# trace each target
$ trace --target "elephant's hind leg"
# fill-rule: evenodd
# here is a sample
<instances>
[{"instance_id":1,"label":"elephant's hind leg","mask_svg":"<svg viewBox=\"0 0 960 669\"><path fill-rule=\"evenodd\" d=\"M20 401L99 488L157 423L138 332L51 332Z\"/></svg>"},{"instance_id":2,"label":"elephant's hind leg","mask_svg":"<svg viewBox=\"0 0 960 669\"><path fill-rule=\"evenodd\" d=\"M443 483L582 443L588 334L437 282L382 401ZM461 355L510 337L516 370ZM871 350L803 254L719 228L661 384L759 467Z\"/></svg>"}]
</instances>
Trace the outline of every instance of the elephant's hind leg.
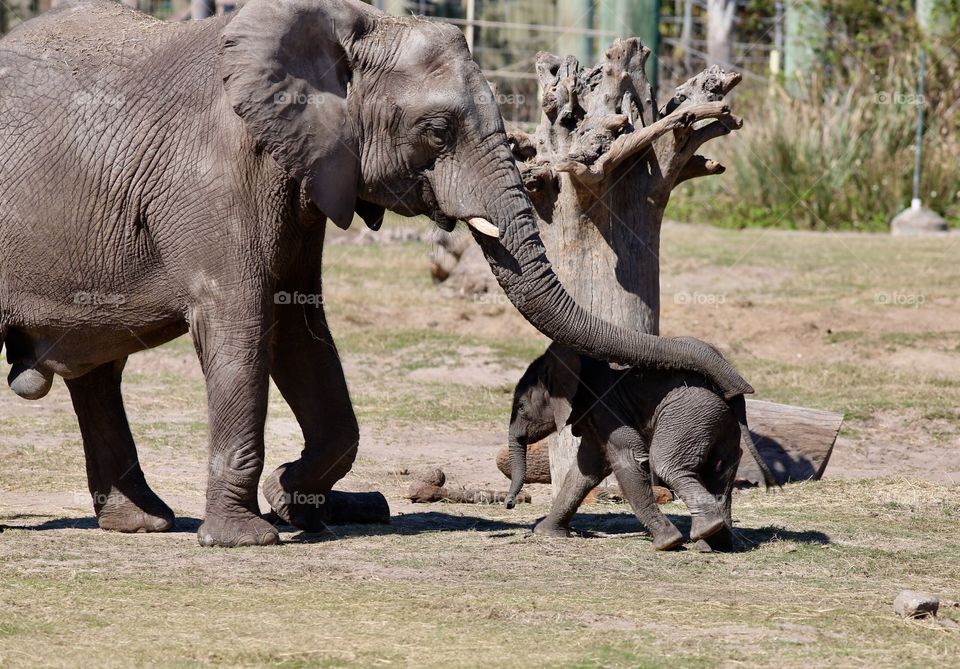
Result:
<instances>
[{"instance_id":1,"label":"elephant's hind leg","mask_svg":"<svg viewBox=\"0 0 960 669\"><path fill-rule=\"evenodd\" d=\"M174 524L174 513L149 487L139 463L136 449L126 416L121 395L121 377L125 359L103 365L81 377L66 381L80 426L85 454L88 482L100 528L124 532L156 532L170 530Z\"/></svg>"},{"instance_id":2,"label":"elephant's hind leg","mask_svg":"<svg viewBox=\"0 0 960 669\"><path fill-rule=\"evenodd\" d=\"M695 542L721 532L726 526L726 521L717 496L708 491L700 477L699 472L711 447L712 437L705 429L696 434L692 429L681 436L657 427L652 440L650 457L664 481L678 494L688 508L692 516L690 538Z\"/></svg>"},{"instance_id":3,"label":"elephant's hind leg","mask_svg":"<svg viewBox=\"0 0 960 669\"><path fill-rule=\"evenodd\" d=\"M641 435L634 429L627 427L620 427L612 432L607 443L607 456L612 466L621 490L633 509L635 514L652 535L654 549L663 551L675 549L683 543L683 536L673 523L661 511L653 493L650 468L650 461ZM644 454L639 460L637 454Z\"/></svg>"}]
</instances>

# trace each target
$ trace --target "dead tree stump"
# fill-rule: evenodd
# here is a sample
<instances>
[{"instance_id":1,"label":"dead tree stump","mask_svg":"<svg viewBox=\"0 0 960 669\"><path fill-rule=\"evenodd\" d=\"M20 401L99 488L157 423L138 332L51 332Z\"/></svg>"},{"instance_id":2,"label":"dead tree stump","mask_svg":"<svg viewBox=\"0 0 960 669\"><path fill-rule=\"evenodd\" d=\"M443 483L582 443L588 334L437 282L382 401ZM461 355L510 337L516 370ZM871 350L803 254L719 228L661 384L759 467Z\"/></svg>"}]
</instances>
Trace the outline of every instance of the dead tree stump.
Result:
<instances>
[{"instance_id":1,"label":"dead tree stump","mask_svg":"<svg viewBox=\"0 0 960 669\"><path fill-rule=\"evenodd\" d=\"M512 136L514 154L541 220L539 229L553 266L564 286L585 309L610 322L625 328L659 334L660 294L660 228L672 189L687 179L723 173L723 166L696 153L705 143L743 126L722 100L741 81L741 75L713 67L682 84L664 107L659 109L643 69L650 52L635 38L615 41L598 66L582 68L575 58L540 53L536 67L543 94L541 123L533 135L517 133ZM566 430L555 439L550 448L552 479L560 482L575 459L577 440Z\"/></svg>"}]
</instances>

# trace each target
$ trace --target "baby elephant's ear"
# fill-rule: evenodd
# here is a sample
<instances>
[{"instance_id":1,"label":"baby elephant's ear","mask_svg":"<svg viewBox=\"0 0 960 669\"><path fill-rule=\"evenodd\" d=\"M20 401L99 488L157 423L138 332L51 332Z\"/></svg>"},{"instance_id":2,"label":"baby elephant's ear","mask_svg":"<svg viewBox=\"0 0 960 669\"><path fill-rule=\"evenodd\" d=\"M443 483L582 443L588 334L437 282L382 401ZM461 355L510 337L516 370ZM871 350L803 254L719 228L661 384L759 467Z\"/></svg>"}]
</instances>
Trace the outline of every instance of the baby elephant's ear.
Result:
<instances>
[{"instance_id":1,"label":"baby elephant's ear","mask_svg":"<svg viewBox=\"0 0 960 669\"><path fill-rule=\"evenodd\" d=\"M579 387L581 368L580 355L573 350L556 343L551 345L546 354L547 359L548 387L550 391L550 402L558 432L563 430L567 424L573 411L573 403Z\"/></svg>"},{"instance_id":2,"label":"baby elephant's ear","mask_svg":"<svg viewBox=\"0 0 960 669\"><path fill-rule=\"evenodd\" d=\"M347 101L352 72L352 47L373 25L375 9L355 0L325 2L318 0L250 0L225 27L221 40L221 72L227 97L235 112L244 120L249 131L287 173L297 180L320 211L341 228L348 228L353 218L361 178L359 142Z\"/></svg>"}]
</instances>

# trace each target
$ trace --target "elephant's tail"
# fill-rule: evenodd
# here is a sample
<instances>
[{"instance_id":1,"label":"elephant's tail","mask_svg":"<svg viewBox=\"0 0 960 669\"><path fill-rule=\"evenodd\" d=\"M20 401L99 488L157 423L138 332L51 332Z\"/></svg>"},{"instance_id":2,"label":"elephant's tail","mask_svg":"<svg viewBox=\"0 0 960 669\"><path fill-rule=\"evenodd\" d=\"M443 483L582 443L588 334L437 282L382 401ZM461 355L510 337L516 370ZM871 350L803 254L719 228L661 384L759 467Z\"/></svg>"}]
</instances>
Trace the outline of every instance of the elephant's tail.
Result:
<instances>
[{"instance_id":1,"label":"elephant's tail","mask_svg":"<svg viewBox=\"0 0 960 669\"><path fill-rule=\"evenodd\" d=\"M742 438L758 466L762 474L766 488L769 489L774 486L781 487L764 461L754 441L747 422L745 398L743 394L730 399L729 404L735 415L739 424Z\"/></svg>"}]
</instances>

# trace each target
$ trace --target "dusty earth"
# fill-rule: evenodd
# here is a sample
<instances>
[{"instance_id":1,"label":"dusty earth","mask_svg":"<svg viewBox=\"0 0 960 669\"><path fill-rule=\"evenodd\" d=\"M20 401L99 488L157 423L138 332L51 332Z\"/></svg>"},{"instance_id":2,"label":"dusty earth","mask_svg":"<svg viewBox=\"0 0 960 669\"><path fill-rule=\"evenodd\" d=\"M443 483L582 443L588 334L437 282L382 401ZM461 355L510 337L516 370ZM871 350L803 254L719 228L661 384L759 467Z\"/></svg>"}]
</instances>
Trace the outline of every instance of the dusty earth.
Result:
<instances>
[{"instance_id":1,"label":"dusty earth","mask_svg":"<svg viewBox=\"0 0 960 669\"><path fill-rule=\"evenodd\" d=\"M697 255L696 247L704 243L698 227L667 223L664 232L665 250L675 241L680 251L663 259L663 334L693 334L739 356L813 367L818 372L843 364L883 368L898 376L916 375L960 380L960 312L956 307L960 294L956 284L922 293L873 286L873 303L845 308L834 298L852 287L806 277L805 256L824 244L848 257L843 261L869 275L882 272L882 262L861 246L889 241L867 236L763 232L744 249L724 250L736 257L724 267ZM369 300L362 292L377 289L372 277L365 286L332 287L334 305L342 295L349 307L334 310L331 318L338 340L343 329L371 331L421 328L458 335L447 355L436 356L427 343L403 342L399 354L414 361L391 373L403 391L417 397L419 387L457 388L467 396L491 396L503 415L512 387L531 358L547 343L520 318L501 294L461 300L429 288L401 289L406 299ZM905 477L960 484L960 418L956 407L902 406L861 411L857 400L846 404L844 398L877 392L846 379L826 400L796 403L847 413L847 419L824 478ZM508 483L494 465L494 455L506 442L506 421L468 420L479 425L436 424L404 416L397 420L363 420L360 455L373 479L424 466L442 467L453 485L503 488ZM168 405L166 380L175 379L201 400L202 377L186 337L170 346L131 357L125 376L137 383L128 402L142 400L154 426L163 421L187 423L202 430L202 414L185 417L181 408ZM50 420L60 429L33 432L30 447L53 459L58 449L71 448L70 462L77 462L73 417L65 391L59 383L51 399L37 403L19 401L11 395L0 400L0 420L12 424L22 419L40 427ZM376 343L355 354L341 343L347 377L356 398L356 387L378 378L398 357L397 350L379 350ZM414 264L404 268L426 279L429 235L416 228L402 228L388 236L379 248L413 247ZM298 425L273 392L273 411L268 424L268 439L293 444L299 440ZM787 263L750 264L766 242L782 246L793 239L814 242ZM359 249L374 254L369 233L335 233L327 256L346 257ZM0 502L20 510L52 501L51 493L0 490ZM175 479L198 470L174 458L147 469L151 480ZM523 341L530 355L507 355L482 343L483 338ZM758 390L757 398L789 402L790 398L774 392L748 373ZM150 440L140 439L143 461L152 460ZM16 440L0 433L0 446L18 448ZM193 455L202 462L202 443L197 443ZM797 299L800 289L812 292Z\"/></svg>"},{"instance_id":2,"label":"dusty earth","mask_svg":"<svg viewBox=\"0 0 960 669\"><path fill-rule=\"evenodd\" d=\"M905 627L890 611L899 588L927 589L958 601L956 526L960 506L960 271L957 240L896 240L874 236L808 235L667 225L663 235L663 333L695 335L719 345L757 389L757 398L841 412L847 417L823 483L790 485L776 494L739 491L734 503L739 552L706 558L692 551L654 555L640 526L622 505L596 504L583 508L576 525L603 540L539 541L528 529L549 507L549 486L529 486L534 502L517 509L444 504L414 505L404 499L412 469L436 465L447 473L448 485L506 489L508 481L495 469L495 453L505 445L512 387L527 364L547 345L503 299L449 299L429 280L429 245L408 234L388 244L352 244L348 234L327 249L327 302L361 427L360 457L341 488L383 491L394 513L391 526L334 528L330 534L305 535L284 527L278 550L200 550L193 536L202 518L206 467L206 404L200 367L187 337L131 357L124 376L125 401L147 479L178 515L178 533L132 537L98 531L92 513L76 421L62 381L40 403L0 393L0 605L13 613L0 622L0 666L72 666L80 657L103 666L475 666L477 657L496 664L575 666L948 666L960 651L960 608L935 621ZM292 414L273 388L266 431L266 472L298 456L302 439ZM690 525L682 503L664 507L682 530Z\"/></svg>"}]
</instances>

